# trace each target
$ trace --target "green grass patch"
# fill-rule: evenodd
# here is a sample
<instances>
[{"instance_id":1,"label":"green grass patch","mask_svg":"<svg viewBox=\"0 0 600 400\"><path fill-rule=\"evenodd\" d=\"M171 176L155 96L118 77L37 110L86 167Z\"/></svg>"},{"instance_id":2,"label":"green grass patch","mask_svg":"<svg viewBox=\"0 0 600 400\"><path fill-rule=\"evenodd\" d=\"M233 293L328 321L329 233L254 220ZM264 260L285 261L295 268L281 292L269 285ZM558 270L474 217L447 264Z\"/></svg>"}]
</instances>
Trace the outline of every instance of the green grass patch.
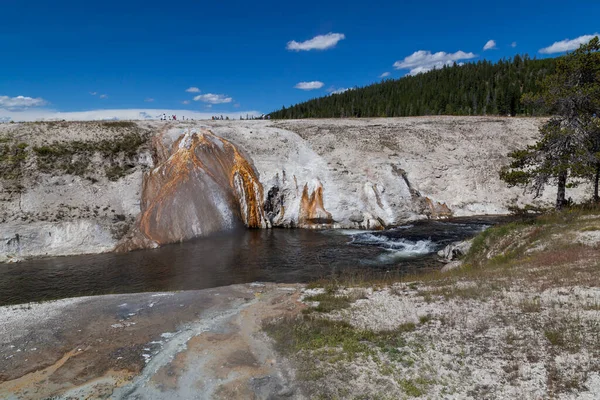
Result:
<instances>
[{"instance_id":1,"label":"green grass patch","mask_svg":"<svg viewBox=\"0 0 600 400\"><path fill-rule=\"evenodd\" d=\"M325 287L325 292L318 294L305 297L303 301L310 302L318 302L318 305L314 307L310 307L304 310L304 314L308 314L314 312L328 313L333 311L347 308L358 299L364 299L369 296L365 288L352 288L347 290L347 294L338 294L339 289L338 289L337 285L332 284Z\"/></svg>"},{"instance_id":2,"label":"green grass patch","mask_svg":"<svg viewBox=\"0 0 600 400\"><path fill-rule=\"evenodd\" d=\"M434 381L421 377L418 377L414 379L403 379L399 381L400 386L405 393L410 397L419 397L425 395L427 392L428 387L432 385Z\"/></svg>"},{"instance_id":3,"label":"green grass patch","mask_svg":"<svg viewBox=\"0 0 600 400\"><path fill-rule=\"evenodd\" d=\"M129 121L105 121L107 122L102 122L101 125L108 128L120 128L133 129L137 128L137 126L135 122Z\"/></svg>"},{"instance_id":4,"label":"green grass patch","mask_svg":"<svg viewBox=\"0 0 600 400\"><path fill-rule=\"evenodd\" d=\"M10 139L0 145L0 178L7 180L18 180L22 173L23 163L26 161L28 152L27 151L28 145L25 143L9 143Z\"/></svg>"},{"instance_id":5,"label":"green grass patch","mask_svg":"<svg viewBox=\"0 0 600 400\"><path fill-rule=\"evenodd\" d=\"M572 318L557 318L546 325L543 332L545 337L551 345L573 353L579 352L582 347L593 348L599 348L600 342L600 335L590 335L585 332L589 330L597 331L597 323L588 327L584 326L583 322L577 317Z\"/></svg>"},{"instance_id":6,"label":"green grass patch","mask_svg":"<svg viewBox=\"0 0 600 400\"><path fill-rule=\"evenodd\" d=\"M274 339L276 350L285 355L293 355L305 351L316 351L322 356L329 356L334 355L350 361L362 354L374 354L377 349L391 354L398 352L398 348L407 345L402 334L414 331L416 327L414 323L403 324L393 330L387 331L380 331L364 330L356 328L344 321L335 321L325 318L308 315L292 319L286 318L266 323L262 328ZM329 351L335 349L341 350L341 353Z\"/></svg>"},{"instance_id":7,"label":"green grass patch","mask_svg":"<svg viewBox=\"0 0 600 400\"><path fill-rule=\"evenodd\" d=\"M567 343L563 334L564 333L559 330L554 329L544 330L544 335L549 342L554 346L558 346L562 347Z\"/></svg>"},{"instance_id":8,"label":"green grass patch","mask_svg":"<svg viewBox=\"0 0 600 400\"><path fill-rule=\"evenodd\" d=\"M309 312L313 312L311 311L326 313L337 310L347 308L351 305L352 301L349 296L332 294L334 293L325 292L320 294L305 297L303 301L310 302L318 302L319 304L315 307L311 307L305 310Z\"/></svg>"},{"instance_id":9,"label":"green grass patch","mask_svg":"<svg viewBox=\"0 0 600 400\"><path fill-rule=\"evenodd\" d=\"M111 180L116 180L132 172L133 168L127 165L123 166L117 159L121 156L127 159L134 158L140 148L147 140L134 123L130 122L114 121L109 124L126 124L125 126L115 125L115 127L122 127L136 128L136 130L120 134L113 139L97 141L86 141L56 142L32 148L37 156L37 166L43 172L61 172L84 177L89 171L91 157L96 153L100 153L106 159L110 160L110 166L105 169L106 176Z\"/></svg>"},{"instance_id":10,"label":"green grass patch","mask_svg":"<svg viewBox=\"0 0 600 400\"><path fill-rule=\"evenodd\" d=\"M445 300L456 299L458 298L468 300L484 300L494 295L494 288L491 288L488 284L483 284L473 285L465 287L458 287L455 285L443 286L421 291L418 293L424 296L429 296L433 301L433 298L442 296Z\"/></svg>"},{"instance_id":11,"label":"green grass patch","mask_svg":"<svg viewBox=\"0 0 600 400\"><path fill-rule=\"evenodd\" d=\"M588 226L581 229L579 230L582 232L596 231L600 231L600 227L598 226Z\"/></svg>"}]
</instances>

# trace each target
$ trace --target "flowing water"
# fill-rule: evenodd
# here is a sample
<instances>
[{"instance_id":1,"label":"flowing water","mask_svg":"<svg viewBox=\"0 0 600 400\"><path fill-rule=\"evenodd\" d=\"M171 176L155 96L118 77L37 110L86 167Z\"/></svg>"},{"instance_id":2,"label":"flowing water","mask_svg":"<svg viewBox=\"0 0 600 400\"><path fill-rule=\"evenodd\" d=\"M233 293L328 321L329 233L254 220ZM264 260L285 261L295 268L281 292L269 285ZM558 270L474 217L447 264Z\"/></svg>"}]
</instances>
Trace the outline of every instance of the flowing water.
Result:
<instances>
[{"instance_id":1,"label":"flowing water","mask_svg":"<svg viewBox=\"0 0 600 400\"><path fill-rule=\"evenodd\" d=\"M233 284L259 281L282 282L304 282L346 274L366 274L412 273L424 269L440 268L441 264L436 259L435 253L449 243L471 237L491 225L505 219L501 217L473 217L439 221L421 221L386 231L367 231L337 230L321 231L298 229L242 230L167 246L158 249L137 251L124 254L104 254L60 257L32 260L14 264L0 264L0 305L67 297L97 294L200 289Z\"/></svg>"}]
</instances>

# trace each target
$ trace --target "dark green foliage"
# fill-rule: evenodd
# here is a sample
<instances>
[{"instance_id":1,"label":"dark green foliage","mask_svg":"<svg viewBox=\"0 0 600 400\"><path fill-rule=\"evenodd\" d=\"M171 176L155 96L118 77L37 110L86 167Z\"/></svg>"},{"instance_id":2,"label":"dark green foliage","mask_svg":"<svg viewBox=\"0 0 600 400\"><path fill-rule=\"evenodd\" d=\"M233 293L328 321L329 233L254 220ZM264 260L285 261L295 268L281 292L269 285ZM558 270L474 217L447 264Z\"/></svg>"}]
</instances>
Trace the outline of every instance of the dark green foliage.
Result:
<instances>
[{"instance_id":1,"label":"dark green foliage","mask_svg":"<svg viewBox=\"0 0 600 400\"><path fill-rule=\"evenodd\" d=\"M416 327L414 323L408 323L400 325L394 330L374 332L376 331L358 329L343 321L335 321L325 318L305 316L294 319L288 318L266 323L263 328L275 341L276 350L287 355L295 354L303 350L320 350L328 348L341 348L348 359L354 359L358 353L368 353L376 349L389 353L397 352L397 348L405 346L403 334L414 331Z\"/></svg>"},{"instance_id":2,"label":"dark green foliage","mask_svg":"<svg viewBox=\"0 0 600 400\"><path fill-rule=\"evenodd\" d=\"M10 180L14 180L20 177L22 170L22 165L27 157L27 153L26 148L29 146L25 143L14 143L10 144L10 139L7 138L0 141L0 178Z\"/></svg>"},{"instance_id":3,"label":"dark green foliage","mask_svg":"<svg viewBox=\"0 0 600 400\"><path fill-rule=\"evenodd\" d=\"M275 119L357 117L395 117L429 115L532 115L546 112L534 104L520 102L521 96L525 93L536 93L540 90L539 81L554 72L556 59L537 60L517 55L513 59L501 60L494 64L488 61L450 66L413 76L407 76L397 80L389 80L337 94L315 99L273 112L270 116Z\"/></svg>"},{"instance_id":4,"label":"dark green foliage","mask_svg":"<svg viewBox=\"0 0 600 400\"><path fill-rule=\"evenodd\" d=\"M98 152L105 158L110 160L111 165L105 169L106 176L111 180L115 181L131 172L134 167L128 164L123 166L117 159L121 154L126 158L131 158L135 156L140 146L144 144L146 140L142 134L134 131L122 134L111 140L93 141L76 141L61 143L57 142L39 147L33 149L37 156L37 164L39 169L44 172L50 172L58 170L70 174L82 176L88 172L91 157Z\"/></svg>"},{"instance_id":5,"label":"dark green foliage","mask_svg":"<svg viewBox=\"0 0 600 400\"><path fill-rule=\"evenodd\" d=\"M594 200L599 201L598 190L600 175L600 105L600 40L596 37L573 52L557 60L555 72L545 78L538 93L528 93L523 98L525 104L533 105L551 113L553 117L540 128L540 138L535 144L509 154L512 160L510 164L501 170L499 177L511 186L521 186L539 196L547 184L557 184L556 208L560 209L568 203L566 196L566 188L579 184L579 180L591 180L594 184Z\"/></svg>"},{"instance_id":6,"label":"dark green foliage","mask_svg":"<svg viewBox=\"0 0 600 400\"><path fill-rule=\"evenodd\" d=\"M110 181L116 181L121 178L129 174L134 167L131 165L126 165L122 166L118 165L112 165L109 167L105 168L105 173L107 177Z\"/></svg>"},{"instance_id":7,"label":"dark green foliage","mask_svg":"<svg viewBox=\"0 0 600 400\"><path fill-rule=\"evenodd\" d=\"M129 128L133 129L137 127L136 123L131 121L105 121L107 122L102 122L102 125L109 128Z\"/></svg>"}]
</instances>

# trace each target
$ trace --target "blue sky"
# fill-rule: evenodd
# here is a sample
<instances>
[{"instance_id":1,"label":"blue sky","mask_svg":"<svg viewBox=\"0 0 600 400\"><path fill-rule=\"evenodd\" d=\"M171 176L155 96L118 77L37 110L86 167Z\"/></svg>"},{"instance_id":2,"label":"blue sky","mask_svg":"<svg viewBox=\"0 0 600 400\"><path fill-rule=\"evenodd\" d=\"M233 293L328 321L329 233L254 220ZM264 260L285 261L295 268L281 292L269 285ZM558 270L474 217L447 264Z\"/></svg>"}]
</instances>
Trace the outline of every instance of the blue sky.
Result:
<instances>
[{"instance_id":1,"label":"blue sky","mask_svg":"<svg viewBox=\"0 0 600 400\"><path fill-rule=\"evenodd\" d=\"M142 110L186 110L209 114L257 112L267 112L337 90L379 81L386 71L391 79L429 69L437 62L466 61L484 59L492 60L524 53L539 57L555 56L571 45L567 42L553 46L549 55L539 51L565 39L571 40L600 31L600 1L547 1L495 2L473 1L319 1L246 3L240 2L103 0L91 1L3 0L0 28L0 116L31 118L57 112L127 109ZM488 51L482 49L489 40L496 42ZM185 92L190 87L198 88L199 92Z\"/></svg>"}]
</instances>

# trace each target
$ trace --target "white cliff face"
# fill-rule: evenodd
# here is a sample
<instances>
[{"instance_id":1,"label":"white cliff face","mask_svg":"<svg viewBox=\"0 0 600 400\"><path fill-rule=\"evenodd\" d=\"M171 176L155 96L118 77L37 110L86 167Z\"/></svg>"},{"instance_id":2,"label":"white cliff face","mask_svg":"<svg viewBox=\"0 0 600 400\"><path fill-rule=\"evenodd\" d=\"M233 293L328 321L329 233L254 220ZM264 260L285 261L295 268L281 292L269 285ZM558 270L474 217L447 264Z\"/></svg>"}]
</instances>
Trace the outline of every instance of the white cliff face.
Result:
<instances>
[{"instance_id":1,"label":"white cliff face","mask_svg":"<svg viewBox=\"0 0 600 400\"><path fill-rule=\"evenodd\" d=\"M221 230L240 223L255 227L348 228L379 229L418 219L433 217L507 213L510 200L520 196L520 204L532 203L532 196L524 196L521 189L508 187L498 179L499 168L507 163L506 153L535 141L542 119L482 117L422 117L416 118L328 120L264 121L229 121L141 122L137 124L151 134L133 155L117 155L131 165L128 173L115 179L107 179L102 173L112 162L101 152L94 153L86 176L38 171L34 152L29 153L19 185L0 179L3 200L0 205L0 259L108 251L112 249L137 217L148 233L133 246L121 246L125 249L153 246L176 239L181 240ZM45 135L55 141L112 139L115 129L75 123L66 123L46 130ZM0 136L9 128L16 141L39 146L43 138L32 124L0 127ZM161 204L153 206L160 221L151 213L139 214L150 206L144 197L142 180L152 183L147 188ZM567 193L576 200L581 200L585 187ZM542 199L551 205L555 192L550 187ZM177 182L177 191L161 187L171 179ZM227 216L222 224L216 223L219 215ZM214 134L200 134L207 128ZM193 168L189 162L200 163Z\"/></svg>"},{"instance_id":2,"label":"white cliff face","mask_svg":"<svg viewBox=\"0 0 600 400\"><path fill-rule=\"evenodd\" d=\"M322 185L324 209L331 214L333 222L329 226L334 227L370 229L400 224L409 220L448 215L448 211L457 216L507 213L510 200L519 197L521 205L533 201L532 196L523 196L522 189L508 187L498 177L499 168L507 163L507 153L534 141L541 120L525 118L465 117L424 117L416 118L340 120L252 121L210 121L205 124L216 134L233 142L251 158L259 174L267 202L270 193L278 193L275 204L280 204L286 212L276 214L272 222L277 226L298 226L303 189L307 184L309 195ZM542 200L551 204L555 192L549 187ZM578 199L581 190L569 194Z\"/></svg>"},{"instance_id":3,"label":"white cliff face","mask_svg":"<svg viewBox=\"0 0 600 400\"><path fill-rule=\"evenodd\" d=\"M52 122L50 123L0 124L0 141L9 146L26 143L26 159L10 174L5 173L7 165L0 160L0 262L17 260L29 257L65 255L111 251L123 235L129 230L140 210L143 171L152 167L153 163L150 146L147 142L147 136L155 127L133 124L123 127L109 123L74 123ZM139 134L144 140L130 148L107 148L106 144L115 143L125 135L130 139ZM35 149L44 146L55 151L55 158L44 163L38 158ZM114 166L127 168L126 172L121 173L118 167L116 176L108 176ZM64 169L72 167L73 172L69 173Z\"/></svg>"},{"instance_id":4,"label":"white cliff face","mask_svg":"<svg viewBox=\"0 0 600 400\"><path fill-rule=\"evenodd\" d=\"M112 250L116 244L111 219L77 219L72 221L54 222L33 222L26 224L15 222L4 223L0 232L0 262L18 262L25 258L64 255L70 255L107 252Z\"/></svg>"},{"instance_id":5,"label":"white cliff face","mask_svg":"<svg viewBox=\"0 0 600 400\"><path fill-rule=\"evenodd\" d=\"M421 217L413 211L410 192L404 180L395 176L379 176L376 172L382 160L365 158L358 156L361 166L352 171L343 164L331 159L329 151L320 156L313 144L291 130L278 128L271 124L266 124L262 121L253 121L245 124L219 126L218 122L210 125L210 129L217 134L237 144L252 160L259 174L259 178L263 186L266 202L282 205L283 210L271 216L274 226L301 226L302 201L305 185L309 199L321 187L324 211L330 212L332 220L328 223L322 211L314 218L321 221L304 227L363 228L371 229L382 227L380 220L383 218L385 224L391 224ZM335 150L336 140L327 145ZM269 192L278 194L269 200ZM380 189L384 191L384 196L379 193ZM389 198L395 199L390 203Z\"/></svg>"}]
</instances>

